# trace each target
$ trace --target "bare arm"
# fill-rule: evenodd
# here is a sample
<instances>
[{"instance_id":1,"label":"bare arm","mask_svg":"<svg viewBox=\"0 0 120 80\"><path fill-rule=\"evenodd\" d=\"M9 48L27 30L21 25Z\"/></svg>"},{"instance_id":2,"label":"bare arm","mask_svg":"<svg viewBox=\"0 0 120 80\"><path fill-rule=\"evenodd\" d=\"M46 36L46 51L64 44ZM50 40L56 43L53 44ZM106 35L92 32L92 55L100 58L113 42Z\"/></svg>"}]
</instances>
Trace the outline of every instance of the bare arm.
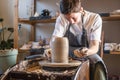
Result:
<instances>
[{"instance_id":1,"label":"bare arm","mask_svg":"<svg viewBox=\"0 0 120 80\"><path fill-rule=\"evenodd\" d=\"M93 41L90 41L90 46L87 51L87 53L86 51L87 56L97 53L99 49L99 41L95 40L91 40Z\"/></svg>"},{"instance_id":2,"label":"bare arm","mask_svg":"<svg viewBox=\"0 0 120 80\"><path fill-rule=\"evenodd\" d=\"M74 50L74 55L78 57L88 56L94 54L96 54L98 52L99 46L99 41L95 40L91 40L93 41L90 41L90 47L88 48L85 47L81 49L78 49Z\"/></svg>"}]
</instances>

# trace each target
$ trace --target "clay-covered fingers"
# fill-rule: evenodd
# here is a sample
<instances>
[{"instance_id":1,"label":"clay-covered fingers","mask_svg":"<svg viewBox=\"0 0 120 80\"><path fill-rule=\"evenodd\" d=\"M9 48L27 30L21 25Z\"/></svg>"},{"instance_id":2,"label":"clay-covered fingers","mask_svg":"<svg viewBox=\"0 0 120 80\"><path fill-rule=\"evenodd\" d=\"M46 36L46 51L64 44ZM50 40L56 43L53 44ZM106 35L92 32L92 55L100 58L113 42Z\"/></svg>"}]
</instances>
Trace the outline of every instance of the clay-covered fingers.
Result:
<instances>
[{"instance_id":1,"label":"clay-covered fingers","mask_svg":"<svg viewBox=\"0 0 120 80\"><path fill-rule=\"evenodd\" d=\"M44 52L43 56L46 57L47 57L48 60L52 59L51 58L51 49L46 49Z\"/></svg>"},{"instance_id":2,"label":"clay-covered fingers","mask_svg":"<svg viewBox=\"0 0 120 80\"><path fill-rule=\"evenodd\" d=\"M83 54L81 55L87 56L87 54L88 48L84 47L79 51Z\"/></svg>"},{"instance_id":3,"label":"clay-covered fingers","mask_svg":"<svg viewBox=\"0 0 120 80\"><path fill-rule=\"evenodd\" d=\"M76 57L80 57L87 56L87 54L88 48L84 47L80 48L79 48L75 50L74 49L74 54Z\"/></svg>"},{"instance_id":4,"label":"clay-covered fingers","mask_svg":"<svg viewBox=\"0 0 120 80\"><path fill-rule=\"evenodd\" d=\"M77 57L82 57L84 56L80 53L79 49L75 49L77 50L74 50L74 55Z\"/></svg>"}]
</instances>

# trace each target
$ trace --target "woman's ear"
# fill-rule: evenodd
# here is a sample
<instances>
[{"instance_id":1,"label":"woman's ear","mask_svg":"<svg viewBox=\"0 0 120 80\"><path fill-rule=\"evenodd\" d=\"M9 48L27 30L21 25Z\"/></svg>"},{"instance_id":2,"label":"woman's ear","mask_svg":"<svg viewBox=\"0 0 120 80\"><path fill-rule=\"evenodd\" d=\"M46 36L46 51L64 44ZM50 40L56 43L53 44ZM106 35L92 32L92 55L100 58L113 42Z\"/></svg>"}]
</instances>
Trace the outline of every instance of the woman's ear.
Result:
<instances>
[{"instance_id":1,"label":"woman's ear","mask_svg":"<svg viewBox=\"0 0 120 80\"><path fill-rule=\"evenodd\" d=\"M81 12L83 16L85 13L83 7L80 8L80 14Z\"/></svg>"},{"instance_id":2,"label":"woman's ear","mask_svg":"<svg viewBox=\"0 0 120 80\"><path fill-rule=\"evenodd\" d=\"M84 10L82 6L80 9L80 11L83 11Z\"/></svg>"}]
</instances>

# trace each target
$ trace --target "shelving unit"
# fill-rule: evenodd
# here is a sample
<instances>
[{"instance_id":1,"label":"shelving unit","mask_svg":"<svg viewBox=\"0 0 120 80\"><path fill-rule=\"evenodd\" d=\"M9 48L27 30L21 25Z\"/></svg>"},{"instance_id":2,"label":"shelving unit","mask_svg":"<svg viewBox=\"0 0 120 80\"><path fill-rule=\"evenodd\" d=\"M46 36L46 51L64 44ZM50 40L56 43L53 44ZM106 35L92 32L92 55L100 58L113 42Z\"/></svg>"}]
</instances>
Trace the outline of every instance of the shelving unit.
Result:
<instances>
[{"instance_id":1,"label":"shelving unit","mask_svg":"<svg viewBox=\"0 0 120 80\"><path fill-rule=\"evenodd\" d=\"M56 19L55 18L42 20L32 20L26 19L22 19L18 17L18 12L19 0L15 0L15 11L14 24L14 48L17 48L18 50L18 23L30 24L31 26L31 41L34 41L35 39L35 25L38 23L55 23ZM103 21L118 21L119 20L120 22L120 16L111 16L109 17L102 17ZM33 3L34 8L32 12L34 14L36 10L36 0L34 0L34 5Z\"/></svg>"},{"instance_id":2,"label":"shelving unit","mask_svg":"<svg viewBox=\"0 0 120 80\"><path fill-rule=\"evenodd\" d=\"M53 23L57 20L54 18L50 19L40 20L34 20L24 19L20 19L18 20L20 23L31 24L44 23Z\"/></svg>"},{"instance_id":3,"label":"shelving unit","mask_svg":"<svg viewBox=\"0 0 120 80\"><path fill-rule=\"evenodd\" d=\"M102 17L103 21L120 21L120 15L118 16L112 16L106 17Z\"/></svg>"},{"instance_id":4,"label":"shelving unit","mask_svg":"<svg viewBox=\"0 0 120 80\"><path fill-rule=\"evenodd\" d=\"M102 17L103 21L120 21L120 15L112 15L109 17ZM112 55L116 54L120 54L120 51L110 51L110 53L108 54Z\"/></svg>"},{"instance_id":5,"label":"shelving unit","mask_svg":"<svg viewBox=\"0 0 120 80\"><path fill-rule=\"evenodd\" d=\"M111 51L110 54L120 54L120 51Z\"/></svg>"},{"instance_id":6,"label":"shelving unit","mask_svg":"<svg viewBox=\"0 0 120 80\"><path fill-rule=\"evenodd\" d=\"M34 41L35 39L35 25L39 23L55 23L56 19L54 18L42 20L32 20L20 18L18 17L19 15L18 14L19 0L15 0L15 11L14 24L14 48L17 48L18 50L18 25L19 23L30 24L31 26L31 41ZM33 11L32 12L33 15L36 11L36 0L33 0L34 2L32 6L34 7Z\"/></svg>"},{"instance_id":7,"label":"shelving unit","mask_svg":"<svg viewBox=\"0 0 120 80\"><path fill-rule=\"evenodd\" d=\"M18 11L19 4L19 0L15 0L15 6L14 7L15 11L14 24L14 48L18 49L18 25L19 23L31 24L31 33L32 31L31 35L31 39L33 42L34 38L35 32L35 26L34 28L35 24L31 23L29 20L23 19L19 19L19 14L18 16L19 11L18 13L19 9ZM32 16L35 12L36 10L36 0L33 0L33 5L32 3L33 8L31 12ZM29 23L27 23L27 22L28 22Z\"/></svg>"}]
</instances>

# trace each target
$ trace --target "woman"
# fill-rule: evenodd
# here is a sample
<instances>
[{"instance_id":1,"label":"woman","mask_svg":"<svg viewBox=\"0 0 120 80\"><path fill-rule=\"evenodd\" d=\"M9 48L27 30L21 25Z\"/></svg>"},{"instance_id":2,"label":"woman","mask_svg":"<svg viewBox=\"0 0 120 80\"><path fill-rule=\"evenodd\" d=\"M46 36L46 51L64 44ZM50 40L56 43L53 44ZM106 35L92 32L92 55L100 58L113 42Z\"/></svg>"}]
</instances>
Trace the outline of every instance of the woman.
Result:
<instances>
[{"instance_id":1,"label":"woman","mask_svg":"<svg viewBox=\"0 0 120 80\"><path fill-rule=\"evenodd\" d=\"M104 64L102 60L98 55L100 39L101 39L102 21L101 17L98 14L84 10L82 6L81 5L81 1L79 0L61 0L60 3L60 9L61 13L58 17L56 21L55 28L52 37L51 41L52 40L57 37L61 37L65 36L68 37L69 41L70 49L70 57L74 58L78 58L85 57L90 60L90 80L107 80L107 72Z\"/></svg>"}]
</instances>

